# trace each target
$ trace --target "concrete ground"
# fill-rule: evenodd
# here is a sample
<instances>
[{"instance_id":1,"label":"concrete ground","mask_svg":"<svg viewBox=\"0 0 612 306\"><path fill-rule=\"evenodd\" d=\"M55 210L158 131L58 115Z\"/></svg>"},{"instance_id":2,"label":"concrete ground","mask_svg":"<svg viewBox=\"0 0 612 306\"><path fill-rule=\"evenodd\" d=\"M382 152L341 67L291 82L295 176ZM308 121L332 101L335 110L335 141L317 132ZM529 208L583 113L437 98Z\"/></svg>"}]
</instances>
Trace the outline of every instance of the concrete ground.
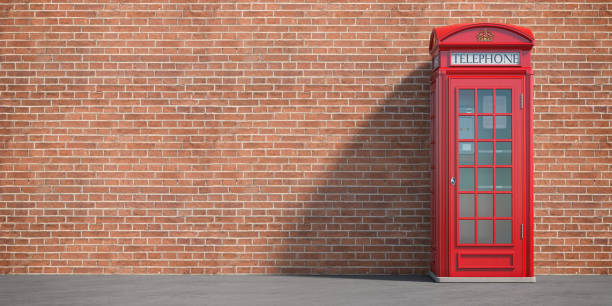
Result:
<instances>
[{"instance_id":1,"label":"concrete ground","mask_svg":"<svg viewBox=\"0 0 612 306\"><path fill-rule=\"evenodd\" d=\"M453 305L612 305L612 276L538 276L536 283L509 284L455 283L434 283L426 277L308 276L214 276L149 275L135 276L113 275L86 276L38 275L0 275L0 305L219 305Z\"/></svg>"}]
</instances>

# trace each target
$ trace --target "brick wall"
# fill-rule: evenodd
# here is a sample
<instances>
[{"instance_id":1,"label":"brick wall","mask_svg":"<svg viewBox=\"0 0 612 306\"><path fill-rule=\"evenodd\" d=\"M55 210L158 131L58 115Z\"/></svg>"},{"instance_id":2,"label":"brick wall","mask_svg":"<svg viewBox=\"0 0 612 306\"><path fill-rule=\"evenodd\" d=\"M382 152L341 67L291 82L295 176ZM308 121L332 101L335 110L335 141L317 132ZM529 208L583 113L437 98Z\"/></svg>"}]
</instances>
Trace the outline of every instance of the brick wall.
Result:
<instances>
[{"instance_id":1,"label":"brick wall","mask_svg":"<svg viewBox=\"0 0 612 306\"><path fill-rule=\"evenodd\" d=\"M510 23L529 27L535 32L535 154L536 274L608 274L612 272L612 165L611 90L612 5L603 2L540 3L480 2L414 3L406 1L356 1L350 4L313 1L196 3L164 0L134 4L117 1L99 1L95 3L36 1L0 3L0 187L0 273L247 273L418 274L427 272L429 256L429 71L428 39L433 26L482 21Z\"/></svg>"}]
</instances>

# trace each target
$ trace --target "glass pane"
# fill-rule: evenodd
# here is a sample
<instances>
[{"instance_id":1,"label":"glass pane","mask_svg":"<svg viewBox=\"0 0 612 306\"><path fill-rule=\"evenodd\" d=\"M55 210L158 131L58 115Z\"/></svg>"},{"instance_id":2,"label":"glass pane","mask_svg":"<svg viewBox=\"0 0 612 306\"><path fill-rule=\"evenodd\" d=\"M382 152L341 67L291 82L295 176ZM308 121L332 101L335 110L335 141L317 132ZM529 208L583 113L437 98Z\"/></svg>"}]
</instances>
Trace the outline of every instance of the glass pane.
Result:
<instances>
[{"instance_id":1,"label":"glass pane","mask_svg":"<svg viewBox=\"0 0 612 306\"><path fill-rule=\"evenodd\" d=\"M493 143L491 142L479 142L478 145L478 164L481 165L493 165Z\"/></svg>"},{"instance_id":2,"label":"glass pane","mask_svg":"<svg viewBox=\"0 0 612 306\"><path fill-rule=\"evenodd\" d=\"M496 216L499 217L512 217L512 195L510 194L497 194L496 197Z\"/></svg>"},{"instance_id":3,"label":"glass pane","mask_svg":"<svg viewBox=\"0 0 612 306\"><path fill-rule=\"evenodd\" d=\"M493 220L478 220L478 243L486 243L490 244L493 243Z\"/></svg>"},{"instance_id":4,"label":"glass pane","mask_svg":"<svg viewBox=\"0 0 612 306\"><path fill-rule=\"evenodd\" d=\"M481 191L489 191L493 190L493 168L479 168L478 171L478 190Z\"/></svg>"},{"instance_id":5,"label":"glass pane","mask_svg":"<svg viewBox=\"0 0 612 306\"><path fill-rule=\"evenodd\" d=\"M511 165L512 163L512 143L510 142L497 142L496 145L496 164L499 165Z\"/></svg>"},{"instance_id":6,"label":"glass pane","mask_svg":"<svg viewBox=\"0 0 612 306\"><path fill-rule=\"evenodd\" d=\"M459 164L462 165L473 165L474 163L474 143L472 142L459 142Z\"/></svg>"},{"instance_id":7,"label":"glass pane","mask_svg":"<svg viewBox=\"0 0 612 306\"><path fill-rule=\"evenodd\" d=\"M459 113L474 113L474 90L472 89L463 89L459 90Z\"/></svg>"},{"instance_id":8,"label":"glass pane","mask_svg":"<svg viewBox=\"0 0 612 306\"><path fill-rule=\"evenodd\" d=\"M493 215L493 194L479 194L478 197L478 217L492 217Z\"/></svg>"},{"instance_id":9,"label":"glass pane","mask_svg":"<svg viewBox=\"0 0 612 306\"><path fill-rule=\"evenodd\" d=\"M501 191L508 191L512 190L512 169L510 168L496 168L496 190ZM480 176L480 172L479 171L479 176ZM480 177L479 178L480 181Z\"/></svg>"},{"instance_id":10,"label":"glass pane","mask_svg":"<svg viewBox=\"0 0 612 306\"><path fill-rule=\"evenodd\" d=\"M496 243L504 243L508 244L512 243L512 221L510 220L497 220L496 223Z\"/></svg>"},{"instance_id":11,"label":"glass pane","mask_svg":"<svg viewBox=\"0 0 612 306\"><path fill-rule=\"evenodd\" d=\"M474 217L474 195L472 194L460 194L459 197L459 216L462 217Z\"/></svg>"},{"instance_id":12,"label":"glass pane","mask_svg":"<svg viewBox=\"0 0 612 306\"><path fill-rule=\"evenodd\" d=\"M474 139L474 117L472 116L459 116L459 139Z\"/></svg>"},{"instance_id":13,"label":"glass pane","mask_svg":"<svg viewBox=\"0 0 612 306\"><path fill-rule=\"evenodd\" d=\"M464 191L469 191L474 190L474 180L475 182L474 174L474 169L472 168L459 168L458 186L459 190Z\"/></svg>"},{"instance_id":14,"label":"glass pane","mask_svg":"<svg viewBox=\"0 0 612 306\"><path fill-rule=\"evenodd\" d=\"M474 243L475 241L475 233L474 220L459 220L459 243Z\"/></svg>"},{"instance_id":15,"label":"glass pane","mask_svg":"<svg viewBox=\"0 0 612 306\"><path fill-rule=\"evenodd\" d=\"M510 89L497 89L496 92L496 96L495 103L496 113L512 113L511 104L512 90Z\"/></svg>"},{"instance_id":16,"label":"glass pane","mask_svg":"<svg viewBox=\"0 0 612 306\"><path fill-rule=\"evenodd\" d=\"M493 90L491 89L478 89L478 112L481 113L493 113Z\"/></svg>"},{"instance_id":17,"label":"glass pane","mask_svg":"<svg viewBox=\"0 0 612 306\"><path fill-rule=\"evenodd\" d=\"M511 116L497 116L496 119L496 138L499 139L511 139L512 135L512 125ZM479 135L479 139L483 137L480 137L480 130L478 131Z\"/></svg>"},{"instance_id":18,"label":"glass pane","mask_svg":"<svg viewBox=\"0 0 612 306\"><path fill-rule=\"evenodd\" d=\"M491 116L478 116L478 139L492 139L493 137L493 117Z\"/></svg>"}]
</instances>

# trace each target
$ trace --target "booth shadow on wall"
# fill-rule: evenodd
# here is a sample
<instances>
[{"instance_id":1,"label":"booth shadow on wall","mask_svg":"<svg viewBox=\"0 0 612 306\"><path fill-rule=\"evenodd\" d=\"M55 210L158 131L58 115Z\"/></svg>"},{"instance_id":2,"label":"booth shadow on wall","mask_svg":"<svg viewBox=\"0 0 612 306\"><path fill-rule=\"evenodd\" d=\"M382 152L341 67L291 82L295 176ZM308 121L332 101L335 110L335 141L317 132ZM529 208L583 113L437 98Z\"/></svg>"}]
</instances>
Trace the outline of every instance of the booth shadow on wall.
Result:
<instances>
[{"instance_id":1,"label":"booth shadow on wall","mask_svg":"<svg viewBox=\"0 0 612 306\"><path fill-rule=\"evenodd\" d=\"M326 156L321 156L322 161L334 160L334 163L322 163L326 169L323 176L313 181L320 182L308 193L297 193L298 207L295 211L295 219L299 221L280 245L274 245L269 256L274 265L271 272L283 274L321 274L332 275L367 274L404 275L425 274L428 270L430 251L430 137L429 86L430 63L418 63L399 83L393 85L393 90L373 108L377 111L365 115L356 133L344 135L329 135L328 139L334 139Z\"/></svg>"}]
</instances>

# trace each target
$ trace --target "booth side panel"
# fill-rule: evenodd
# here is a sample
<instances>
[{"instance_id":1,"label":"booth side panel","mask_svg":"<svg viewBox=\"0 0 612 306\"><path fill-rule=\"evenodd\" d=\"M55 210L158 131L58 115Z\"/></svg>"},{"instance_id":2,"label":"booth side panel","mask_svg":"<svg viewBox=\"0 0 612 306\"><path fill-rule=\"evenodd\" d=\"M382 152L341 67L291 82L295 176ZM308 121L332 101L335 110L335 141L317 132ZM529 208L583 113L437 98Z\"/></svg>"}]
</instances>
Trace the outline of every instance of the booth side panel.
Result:
<instances>
[{"instance_id":1,"label":"booth side panel","mask_svg":"<svg viewBox=\"0 0 612 306\"><path fill-rule=\"evenodd\" d=\"M440 199L439 201L440 190L436 183L439 176L439 170L440 166L439 161L439 139L437 138L439 119L438 108L438 86L437 77L434 75L431 80L430 106L431 118L431 132L430 136L431 148L431 194L432 192L431 201L432 201L431 206L431 254L432 258L431 267L431 271L436 274L440 274L440 264L441 260L440 253L440 220L439 211Z\"/></svg>"},{"instance_id":2,"label":"booth side panel","mask_svg":"<svg viewBox=\"0 0 612 306\"><path fill-rule=\"evenodd\" d=\"M533 194L534 179L533 146L533 75L532 71L528 71L527 75L525 79L526 84L525 99L526 114L525 135L526 157L527 155L526 165L528 165L527 170L527 183L525 196L527 205L526 210L527 219L526 244L526 276L530 277L534 275L534 210L533 203L534 203Z\"/></svg>"},{"instance_id":3,"label":"booth side panel","mask_svg":"<svg viewBox=\"0 0 612 306\"><path fill-rule=\"evenodd\" d=\"M431 146L432 150L431 167L431 190L432 194L431 213L432 218L431 223L431 235L432 239L431 244L432 258L431 271L440 276L445 276L447 272L447 259L446 255L447 249L447 237L445 197L446 191L442 186L442 182L447 166L444 152L447 145L445 134L445 122L448 118L445 110L444 81L442 74L435 72L431 80L431 95L430 100L431 104Z\"/></svg>"},{"instance_id":4,"label":"booth side panel","mask_svg":"<svg viewBox=\"0 0 612 306\"><path fill-rule=\"evenodd\" d=\"M445 71L442 71L439 80L439 84L443 84L443 86L439 86L438 90L439 96L438 102L440 118L438 137L441 141L439 150L440 154L439 158L441 167L437 183L441 191L440 202L441 236L441 272L440 276L449 276L449 253L450 239L449 235L450 231L449 210L449 189L447 184L449 177L449 167L452 165L448 155L449 145L449 124L450 120L449 99L449 81Z\"/></svg>"},{"instance_id":5,"label":"booth side panel","mask_svg":"<svg viewBox=\"0 0 612 306\"><path fill-rule=\"evenodd\" d=\"M435 183L435 144L434 140L435 130L435 80L433 75L430 82L430 150L430 169L431 173L430 178L430 192L431 194L430 215L431 213L430 222L431 239L430 244L430 271L436 272L436 268L438 260L437 255L436 240L436 226L437 222L436 213L436 191L434 181Z\"/></svg>"}]
</instances>

